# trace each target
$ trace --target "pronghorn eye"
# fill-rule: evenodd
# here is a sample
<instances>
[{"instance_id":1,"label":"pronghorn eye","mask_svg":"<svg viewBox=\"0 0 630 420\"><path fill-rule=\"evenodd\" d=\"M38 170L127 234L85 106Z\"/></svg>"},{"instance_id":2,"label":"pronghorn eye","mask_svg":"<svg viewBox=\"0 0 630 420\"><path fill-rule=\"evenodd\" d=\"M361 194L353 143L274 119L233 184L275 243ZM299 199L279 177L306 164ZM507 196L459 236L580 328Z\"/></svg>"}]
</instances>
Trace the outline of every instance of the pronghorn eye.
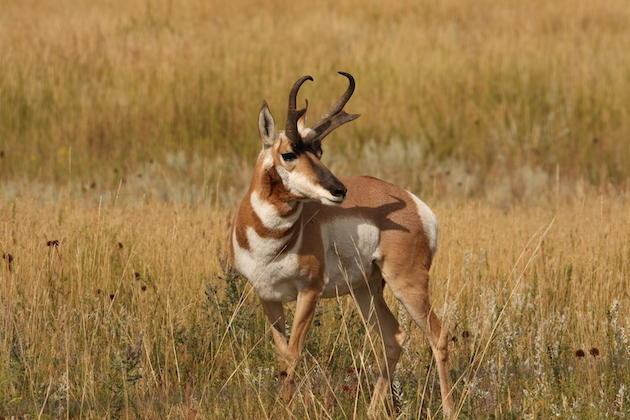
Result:
<instances>
[{"instance_id":1,"label":"pronghorn eye","mask_svg":"<svg viewBox=\"0 0 630 420\"><path fill-rule=\"evenodd\" d=\"M297 155L295 153L291 153L291 152L289 153L285 153L281 154L283 160L287 162L297 159Z\"/></svg>"}]
</instances>

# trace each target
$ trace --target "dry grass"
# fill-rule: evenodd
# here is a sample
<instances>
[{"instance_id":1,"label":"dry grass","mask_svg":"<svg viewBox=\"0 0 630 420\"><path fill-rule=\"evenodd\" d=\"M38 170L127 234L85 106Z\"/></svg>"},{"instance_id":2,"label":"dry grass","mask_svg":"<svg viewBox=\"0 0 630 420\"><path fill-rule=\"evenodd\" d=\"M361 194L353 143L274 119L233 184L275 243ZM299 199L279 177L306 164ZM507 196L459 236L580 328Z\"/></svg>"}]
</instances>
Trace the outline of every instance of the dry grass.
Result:
<instances>
[{"instance_id":1,"label":"dry grass","mask_svg":"<svg viewBox=\"0 0 630 420\"><path fill-rule=\"evenodd\" d=\"M431 275L434 304L449 322L453 334L451 368L462 418L622 418L630 416L629 292L630 264L630 146L630 9L624 1L399 1L297 2L116 0L106 2L9 0L2 3L0 18L0 357L0 416L166 418L361 418L365 415L380 345L372 333L370 340L351 300L327 301L320 306L300 369L301 395L291 410L276 399L275 358L267 326L250 287L220 267L229 212L247 184L257 148L256 112L265 97L281 125L288 86L301 74L312 73L317 81L303 88L316 116L342 91L344 81L333 73L340 68L357 75L358 90L347 108L364 116L327 139L324 161L340 176L368 172L419 193L434 208L441 222L441 244ZM428 345L401 312L405 327L411 331L394 387L401 418L440 418L439 393Z\"/></svg>"},{"instance_id":2,"label":"dry grass","mask_svg":"<svg viewBox=\"0 0 630 420\"><path fill-rule=\"evenodd\" d=\"M220 207L128 202L101 204L85 199L47 204L25 198L0 202L0 247L5 256L0 268L0 414L5 415L44 415L51 417L192 417L265 418L277 415L299 418L343 418L364 415L374 377L374 351L380 344L364 339L364 327L350 299L323 302L311 332L300 375L303 396L290 413L276 398L275 359L268 329L253 293L242 280L223 273L219 266L228 211ZM440 251L431 274L434 303L448 320L455 342L451 343L451 374L459 380L456 391L464 418L549 418L560 412L563 419L628 415L628 396L623 384L630 382L630 355L627 281L630 275L630 204L627 196L588 194L542 206L515 206L507 211L478 201L456 204L433 203L443 228ZM397 375L398 404L404 419L439 413L439 394L427 342L402 314L411 335ZM599 356L590 355L591 348L598 348ZM579 348L587 353L577 358Z\"/></svg>"}]
</instances>

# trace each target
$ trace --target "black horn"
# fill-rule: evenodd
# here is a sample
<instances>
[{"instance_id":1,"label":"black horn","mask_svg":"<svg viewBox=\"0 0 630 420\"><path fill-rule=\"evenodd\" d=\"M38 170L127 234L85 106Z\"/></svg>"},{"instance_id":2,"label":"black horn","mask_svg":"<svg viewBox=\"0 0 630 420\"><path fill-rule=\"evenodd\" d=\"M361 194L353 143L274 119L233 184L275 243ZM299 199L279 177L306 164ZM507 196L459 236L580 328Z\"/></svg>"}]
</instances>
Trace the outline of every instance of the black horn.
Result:
<instances>
[{"instance_id":1,"label":"black horn","mask_svg":"<svg viewBox=\"0 0 630 420\"><path fill-rule=\"evenodd\" d=\"M303 116L306 111L306 108L298 110L296 109L297 95L302 84L308 80L313 81L313 79L310 75L306 75L297 80L294 84L289 94L289 100L287 117L285 130L285 134L290 141L295 144L298 144L302 142L297 126L297 121Z\"/></svg>"}]
</instances>

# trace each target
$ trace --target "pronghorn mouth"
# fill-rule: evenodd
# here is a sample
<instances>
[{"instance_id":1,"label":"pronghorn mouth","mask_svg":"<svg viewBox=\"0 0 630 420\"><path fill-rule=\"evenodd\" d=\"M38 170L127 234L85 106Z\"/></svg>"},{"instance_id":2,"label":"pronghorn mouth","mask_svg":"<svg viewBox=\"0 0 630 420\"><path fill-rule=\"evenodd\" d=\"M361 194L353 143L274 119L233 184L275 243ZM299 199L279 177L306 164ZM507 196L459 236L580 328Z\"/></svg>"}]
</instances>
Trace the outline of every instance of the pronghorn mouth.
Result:
<instances>
[{"instance_id":1,"label":"pronghorn mouth","mask_svg":"<svg viewBox=\"0 0 630 420\"><path fill-rule=\"evenodd\" d=\"M323 204L330 204L337 205L341 204L344 200L346 198L329 199L331 198L323 197L323 200L321 200Z\"/></svg>"}]
</instances>

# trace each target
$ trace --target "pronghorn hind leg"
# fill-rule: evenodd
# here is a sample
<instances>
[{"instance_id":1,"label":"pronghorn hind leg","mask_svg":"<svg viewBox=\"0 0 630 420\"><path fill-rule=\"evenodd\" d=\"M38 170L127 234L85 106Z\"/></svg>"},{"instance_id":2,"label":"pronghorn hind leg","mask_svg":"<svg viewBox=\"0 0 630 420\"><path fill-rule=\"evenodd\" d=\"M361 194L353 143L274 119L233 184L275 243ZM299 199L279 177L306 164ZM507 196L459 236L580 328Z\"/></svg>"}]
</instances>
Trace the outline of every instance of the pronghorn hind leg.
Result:
<instances>
[{"instance_id":1,"label":"pronghorn hind leg","mask_svg":"<svg viewBox=\"0 0 630 420\"><path fill-rule=\"evenodd\" d=\"M402 303L418 326L424 331L428 338L436 364L439 378L443 411L446 418L452 418L454 411L454 405L452 395L452 386L448 370L448 332L432 309L429 298L429 275L427 270L423 268L414 270L411 274L393 276L388 274L385 266L383 274L387 283L398 300Z\"/></svg>"},{"instance_id":2,"label":"pronghorn hind leg","mask_svg":"<svg viewBox=\"0 0 630 420\"><path fill-rule=\"evenodd\" d=\"M371 416L375 416L381 408L386 399L391 388L391 382L401 353L404 340L404 334L400 329L397 321L387 305L383 297L381 281L379 279L378 290L370 290L367 286L355 291L355 298L364 318L376 328L382 338L384 349L384 356L378 365L379 369L379 376L373 392L368 413ZM385 408L393 408L388 406Z\"/></svg>"}]
</instances>

